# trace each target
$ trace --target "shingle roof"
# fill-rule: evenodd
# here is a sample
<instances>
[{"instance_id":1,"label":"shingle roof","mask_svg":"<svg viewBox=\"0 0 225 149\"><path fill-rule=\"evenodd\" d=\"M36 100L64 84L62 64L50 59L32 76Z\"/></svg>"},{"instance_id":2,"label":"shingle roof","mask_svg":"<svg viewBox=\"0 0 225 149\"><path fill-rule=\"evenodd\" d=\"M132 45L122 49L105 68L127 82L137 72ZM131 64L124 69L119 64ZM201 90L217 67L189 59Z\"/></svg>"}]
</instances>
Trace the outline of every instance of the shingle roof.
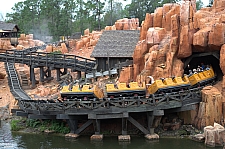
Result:
<instances>
[{"instance_id":1,"label":"shingle roof","mask_svg":"<svg viewBox=\"0 0 225 149\"><path fill-rule=\"evenodd\" d=\"M80 39L82 34L81 32L75 32L77 33L73 33L70 37L70 39Z\"/></svg>"},{"instance_id":2,"label":"shingle roof","mask_svg":"<svg viewBox=\"0 0 225 149\"><path fill-rule=\"evenodd\" d=\"M91 55L91 57L132 57L135 47L139 39L140 31L138 30L108 30L103 32Z\"/></svg>"},{"instance_id":3,"label":"shingle roof","mask_svg":"<svg viewBox=\"0 0 225 149\"><path fill-rule=\"evenodd\" d=\"M8 23L0 21L0 30L9 31L13 31L14 27L18 28L16 29L19 30L19 29L17 25L12 23Z\"/></svg>"}]
</instances>

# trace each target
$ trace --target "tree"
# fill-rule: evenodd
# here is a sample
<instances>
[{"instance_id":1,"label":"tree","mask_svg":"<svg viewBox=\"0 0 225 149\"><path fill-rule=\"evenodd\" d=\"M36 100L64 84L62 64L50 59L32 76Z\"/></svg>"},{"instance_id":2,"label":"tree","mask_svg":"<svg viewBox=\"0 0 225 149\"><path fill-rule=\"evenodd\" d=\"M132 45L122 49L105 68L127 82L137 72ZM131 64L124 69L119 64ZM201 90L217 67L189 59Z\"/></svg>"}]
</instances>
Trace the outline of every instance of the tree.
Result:
<instances>
[{"instance_id":1,"label":"tree","mask_svg":"<svg viewBox=\"0 0 225 149\"><path fill-rule=\"evenodd\" d=\"M201 0L197 0L196 3L196 9L199 10L203 7L204 4L203 3Z\"/></svg>"},{"instance_id":2,"label":"tree","mask_svg":"<svg viewBox=\"0 0 225 149\"><path fill-rule=\"evenodd\" d=\"M126 5L125 8L127 10L129 18L130 17L132 17L139 18L140 24L142 20L144 20L146 13L153 13L157 7L160 7L164 5L162 4L169 3L175 3L179 0L150 0L152 1L146 0L132 0L131 3L131 4Z\"/></svg>"},{"instance_id":3,"label":"tree","mask_svg":"<svg viewBox=\"0 0 225 149\"><path fill-rule=\"evenodd\" d=\"M105 25L110 25L114 24L117 20L125 17L126 15L121 2L114 2L112 7L111 8L111 4L107 7L109 8L106 8L105 12L106 12L104 16L104 25L107 26Z\"/></svg>"}]
</instances>

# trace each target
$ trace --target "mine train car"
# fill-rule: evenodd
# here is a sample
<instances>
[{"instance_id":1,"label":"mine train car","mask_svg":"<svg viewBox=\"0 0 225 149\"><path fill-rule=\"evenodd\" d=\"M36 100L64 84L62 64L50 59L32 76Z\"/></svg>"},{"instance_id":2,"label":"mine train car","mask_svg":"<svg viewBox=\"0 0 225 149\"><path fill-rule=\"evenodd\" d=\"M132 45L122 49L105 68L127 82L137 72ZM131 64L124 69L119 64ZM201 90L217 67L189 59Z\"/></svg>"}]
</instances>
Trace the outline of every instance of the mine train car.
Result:
<instances>
[{"instance_id":1,"label":"mine train car","mask_svg":"<svg viewBox=\"0 0 225 149\"><path fill-rule=\"evenodd\" d=\"M119 83L116 85L112 83L113 84L106 84L106 86L105 91L104 91L98 87L96 85L92 87L89 85L84 85L80 88L79 84L71 87L69 86L63 86L63 87L60 93L61 93L61 97L65 99L89 100L104 99L104 98L111 99L117 99L121 97L145 97L152 94L159 94L171 92L176 92L182 90L188 90L188 89L207 85L207 84L211 83L215 80L216 76L212 68L208 69L210 70L205 70L201 72L194 74L190 76L184 75L184 77L176 77L161 79L156 80L154 83L150 84L145 84L140 85L136 82L131 82L127 85L126 83ZM105 97L104 92L106 92L107 96L108 97Z\"/></svg>"}]
</instances>

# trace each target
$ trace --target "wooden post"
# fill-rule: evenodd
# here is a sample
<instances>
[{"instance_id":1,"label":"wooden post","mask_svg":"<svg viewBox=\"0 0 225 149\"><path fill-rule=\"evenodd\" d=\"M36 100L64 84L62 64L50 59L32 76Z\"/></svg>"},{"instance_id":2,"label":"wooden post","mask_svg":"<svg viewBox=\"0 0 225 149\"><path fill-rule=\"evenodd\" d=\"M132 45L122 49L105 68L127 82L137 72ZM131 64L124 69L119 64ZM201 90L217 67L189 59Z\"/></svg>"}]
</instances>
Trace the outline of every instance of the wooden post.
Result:
<instances>
[{"instance_id":1,"label":"wooden post","mask_svg":"<svg viewBox=\"0 0 225 149\"><path fill-rule=\"evenodd\" d=\"M151 135L152 131L152 126L154 118L153 112L147 112L147 119L148 125L148 129Z\"/></svg>"},{"instance_id":2,"label":"wooden post","mask_svg":"<svg viewBox=\"0 0 225 149\"><path fill-rule=\"evenodd\" d=\"M122 135L127 135L127 118L122 118Z\"/></svg>"},{"instance_id":3,"label":"wooden post","mask_svg":"<svg viewBox=\"0 0 225 149\"><path fill-rule=\"evenodd\" d=\"M32 64L30 67L30 80L32 83L32 88L35 88L36 84L35 73L34 72L34 68Z\"/></svg>"},{"instance_id":4,"label":"wooden post","mask_svg":"<svg viewBox=\"0 0 225 149\"><path fill-rule=\"evenodd\" d=\"M78 125L78 123L76 119L68 119L67 121L70 128L70 133L75 133L77 129Z\"/></svg>"},{"instance_id":5,"label":"wooden post","mask_svg":"<svg viewBox=\"0 0 225 149\"><path fill-rule=\"evenodd\" d=\"M110 69L109 54L107 51L107 56L108 66L109 78L111 78Z\"/></svg>"},{"instance_id":6,"label":"wooden post","mask_svg":"<svg viewBox=\"0 0 225 149\"><path fill-rule=\"evenodd\" d=\"M43 82L44 80L44 67L40 67L40 82Z\"/></svg>"}]
</instances>

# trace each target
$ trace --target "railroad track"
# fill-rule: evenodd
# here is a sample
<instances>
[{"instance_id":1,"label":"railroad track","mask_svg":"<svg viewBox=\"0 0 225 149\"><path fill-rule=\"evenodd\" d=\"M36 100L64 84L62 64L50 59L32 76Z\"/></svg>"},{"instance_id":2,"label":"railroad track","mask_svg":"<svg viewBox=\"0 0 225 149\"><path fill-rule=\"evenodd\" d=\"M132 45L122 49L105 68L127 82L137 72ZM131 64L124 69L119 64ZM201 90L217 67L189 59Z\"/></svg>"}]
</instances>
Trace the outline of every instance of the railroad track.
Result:
<instances>
[{"instance_id":1,"label":"railroad track","mask_svg":"<svg viewBox=\"0 0 225 149\"><path fill-rule=\"evenodd\" d=\"M18 78L18 76L15 68L14 63L10 63L6 62L3 64L5 64L5 68L8 75L8 84L10 88L11 93L12 93L16 100L31 100L31 99L24 91L21 87L20 82Z\"/></svg>"}]
</instances>

